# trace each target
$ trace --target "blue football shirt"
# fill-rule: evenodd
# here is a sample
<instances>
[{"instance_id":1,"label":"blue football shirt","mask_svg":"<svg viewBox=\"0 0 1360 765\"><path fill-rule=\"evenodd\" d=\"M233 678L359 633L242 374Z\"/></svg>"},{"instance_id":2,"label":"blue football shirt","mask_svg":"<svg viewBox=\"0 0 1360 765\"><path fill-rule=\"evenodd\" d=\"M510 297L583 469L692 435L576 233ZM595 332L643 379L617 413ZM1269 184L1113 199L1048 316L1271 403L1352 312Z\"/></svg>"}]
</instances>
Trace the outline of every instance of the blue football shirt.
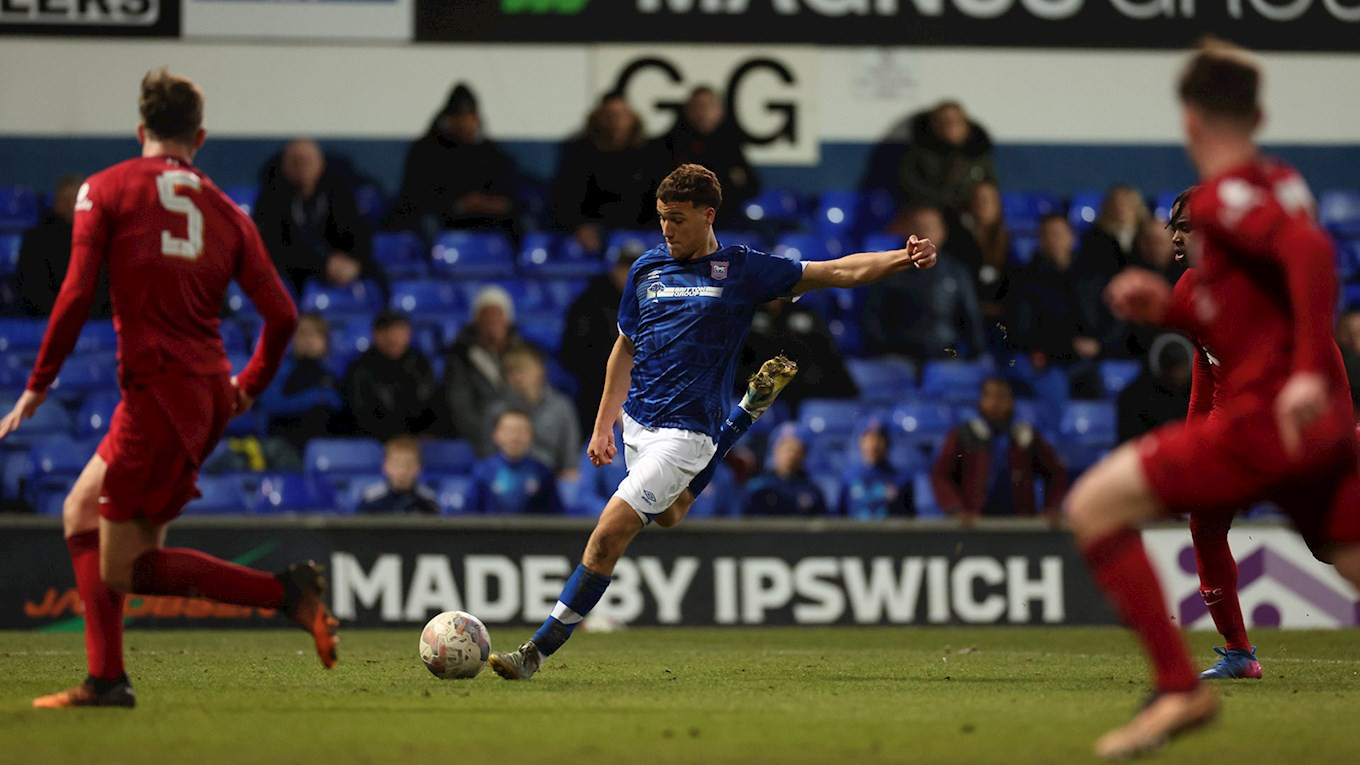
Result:
<instances>
[{"instance_id":1,"label":"blue football shirt","mask_svg":"<svg viewBox=\"0 0 1360 765\"><path fill-rule=\"evenodd\" d=\"M623 410L641 425L651 428L676 428L705 434L714 439L728 411L738 355L748 332L757 305L789 295L802 276L802 264L738 245L723 247L709 255L685 261L674 260L664 244L643 254L632 266L619 310L619 329L636 346L630 388Z\"/></svg>"}]
</instances>

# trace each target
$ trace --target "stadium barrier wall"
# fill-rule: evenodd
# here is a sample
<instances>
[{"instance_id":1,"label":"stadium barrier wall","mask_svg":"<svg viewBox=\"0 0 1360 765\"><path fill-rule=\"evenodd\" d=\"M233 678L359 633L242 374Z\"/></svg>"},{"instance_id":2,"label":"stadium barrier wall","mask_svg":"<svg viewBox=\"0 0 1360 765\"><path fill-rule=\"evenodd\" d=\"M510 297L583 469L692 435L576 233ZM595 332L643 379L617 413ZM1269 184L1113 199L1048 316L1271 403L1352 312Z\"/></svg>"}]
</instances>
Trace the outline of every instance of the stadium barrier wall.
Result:
<instances>
[{"instance_id":1,"label":"stadium barrier wall","mask_svg":"<svg viewBox=\"0 0 1360 765\"><path fill-rule=\"evenodd\" d=\"M1026 521L996 521L987 529L965 530L951 523L792 521L710 521L642 533L616 570L613 583L597 611L610 620L629 625L1094 625L1117 622L1093 585L1069 535ZM590 523L563 519L270 519L186 518L174 526L168 543L198 548L245 565L273 571L296 559L310 558L328 564L332 608L347 625L369 627L419 624L441 610L466 609L492 624L534 624L547 614L579 557ZM1358 602L1333 570L1316 562L1288 529L1254 524L1234 530L1232 540L1242 567L1242 602L1250 624L1291 627L1355 626ZM8 519L0 528L0 628L79 631L79 601L56 519ZM132 598L127 609L132 624L140 627L279 626L272 613L178 598ZM1148 546L1168 587L1169 608L1183 624L1212 628L1198 594L1188 533L1183 526L1147 531Z\"/></svg>"}]
</instances>

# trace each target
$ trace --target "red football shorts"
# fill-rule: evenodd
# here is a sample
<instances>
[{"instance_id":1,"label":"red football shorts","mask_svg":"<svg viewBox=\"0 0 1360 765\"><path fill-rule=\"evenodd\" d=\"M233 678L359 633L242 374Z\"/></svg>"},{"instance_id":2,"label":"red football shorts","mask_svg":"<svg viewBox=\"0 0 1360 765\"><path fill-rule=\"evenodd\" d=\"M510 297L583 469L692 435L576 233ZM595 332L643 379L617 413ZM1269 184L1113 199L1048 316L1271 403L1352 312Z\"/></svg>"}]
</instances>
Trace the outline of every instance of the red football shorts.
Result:
<instances>
[{"instance_id":1,"label":"red football shorts","mask_svg":"<svg viewBox=\"0 0 1360 765\"><path fill-rule=\"evenodd\" d=\"M1212 418L1160 428L1135 441L1149 485L1169 512L1227 521L1240 509L1262 501L1274 502L1289 516L1314 553L1324 552L1329 543L1360 543L1360 452L1355 425L1348 416L1337 416L1314 424L1304 434L1302 455L1294 460L1285 455L1271 406L1225 410Z\"/></svg>"},{"instance_id":2,"label":"red football shorts","mask_svg":"<svg viewBox=\"0 0 1360 765\"><path fill-rule=\"evenodd\" d=\"M201 495L196 486L198 468L218 443L235 408L235 393L228 374L195 376L185 375L158 377L123 387L121 401L113 413L109 431L96 451L108 465L100 497L100 516L112 521L126 521L141 518L159 526L176 518L189 501Z\"/></svg>"}]
</instances>

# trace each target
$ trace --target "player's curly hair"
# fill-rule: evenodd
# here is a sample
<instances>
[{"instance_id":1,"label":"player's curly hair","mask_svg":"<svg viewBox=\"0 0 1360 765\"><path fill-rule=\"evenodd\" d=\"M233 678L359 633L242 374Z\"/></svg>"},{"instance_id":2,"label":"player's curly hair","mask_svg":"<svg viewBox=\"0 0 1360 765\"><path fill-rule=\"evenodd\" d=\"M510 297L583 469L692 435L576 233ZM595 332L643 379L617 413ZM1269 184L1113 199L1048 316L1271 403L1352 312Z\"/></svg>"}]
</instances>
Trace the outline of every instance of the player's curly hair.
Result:
<instances>
[{"instance_id":1,"label":"player's curly hair","mask_svg":"<svg viewBox=\"0 0 1360 765\"><path fill-rule=\"evenodd\" d=\"M204 102L202 93L192 80L169 73L167 67L147 72L142 82L139 103L139 109L143 124L154 137L161 140L191 142L202 125Z\"/></svg>"},{"instance_id":2,"label":"player's curly hair","mask_svg":"<svg viewBox=\"0 0 1360 765\"><path fill-rule=\"evenodd\" d=\"M1261 78L1261 70L1244 49L1213 37L1208 37L1203 40L1183 70L1178 83L1178 94L1181 101L1208 115L1241 123L1255 125L1260 115L1259 94Z\"/></svg>"},{"instance_id":3,"label":"player's curly hair","mask_svg":"<svg viewBox=\"0 0 1360 765\"><path fill-rule=\"evenodd\" d=\"M719 208L722 201L722 192L720 182L712 171L698 164L687 163L679 166L664 179L657 189L656 198L664 203L688 202L698 207L706 207Z\"/></svg>"},{"instance_id":4,"label":"player's curly hair","mask_svg":"<svg viewBox=\"0 0 1360 765\"><path fill-rule=\"evenodd\" d=\"M1169 219L1165 225L1168 229L1178 220L1184 217L1187 205L1190 197L1198 187L1193 185L1178 193L1171 205L1169 212Z\"/></svg>"}]
</instances>

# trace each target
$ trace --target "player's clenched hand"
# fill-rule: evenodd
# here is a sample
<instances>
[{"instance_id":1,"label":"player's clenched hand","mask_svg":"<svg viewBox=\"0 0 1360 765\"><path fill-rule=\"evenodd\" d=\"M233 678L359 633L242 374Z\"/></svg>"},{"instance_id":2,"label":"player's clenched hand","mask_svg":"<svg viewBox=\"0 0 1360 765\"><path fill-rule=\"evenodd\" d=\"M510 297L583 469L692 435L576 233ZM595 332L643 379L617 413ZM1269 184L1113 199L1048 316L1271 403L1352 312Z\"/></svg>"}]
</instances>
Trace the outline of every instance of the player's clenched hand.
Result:
<instances>
[{"instance_id":1,"label":"player's clenched hand","mask_svg":"<svg viewBox=\"0 0 1360 765\"><path fill-rule=\"evenodd\" d=\"M12 409L0 422L0 440L17 430L23 419L31 419L37 409L44 401L46 397L46 392L37 392L26 390L17 401Z\"/></svg>"},{"instance_id":2,"label":"player's clenched hand","mask_svg":"<svg viewBox=\"0 0 1360 765\"><path fill-rule=\"evenodd\" d=\"M1162 322L1170 308L1172 293L1171 285L1160 275L1144 269L1129 268L1116 275L1105 291L1105 299L1116 318L1146 324L1156 324Z\"/></svg>"},{"instance_id":3,"label":"player's clenched hand","mask_svg":"<svg viewBox=\"0 0 1360 765\"><path fill-rule=\"evenodd\" d=\"M234 375L231 379L231 383L236 395L236 407L233 416L238 416L243 414L248 411L253 405L255 399L247 394L239 384L237 379Z\"/></svg>"},{"instance_id":4,"label":"player's clenched hand","mask_svg":"<svg viewBox=\"0 0 1360 765\"><path fill-rule=\"evenodd\" d=\"M1326 413L1329 406L1327 382L1321 375L1309 372L1300 372L1292 375L1286 382L1275 400L1275 412L1284 450L1292 458L1297 458L1302 450L1302 430Z\"/></svg>"},{"instance_id":5,"label":"player's clenched hand","mask_svg":"<svg viewBox=\"0 0 1360 765\"><path fill-rule=\"evenodd\" d=\"M593 466L598 467L611 463L617 452L612 429L604 433L598 432L593 434L588 445L587 452Z\"/></svg>"},{"instance_id":6,"label":"player's clenched hand","mask_svg":"<svg viewBox=\"0 0 1360 765\"><path fill-rule=\"evenodd\" d=\"M907 242L906 250L910 259L917 269L930 269L937 263L937 250L935 244L929 240L912 235Z\"/></svg>"}]
</instances>

